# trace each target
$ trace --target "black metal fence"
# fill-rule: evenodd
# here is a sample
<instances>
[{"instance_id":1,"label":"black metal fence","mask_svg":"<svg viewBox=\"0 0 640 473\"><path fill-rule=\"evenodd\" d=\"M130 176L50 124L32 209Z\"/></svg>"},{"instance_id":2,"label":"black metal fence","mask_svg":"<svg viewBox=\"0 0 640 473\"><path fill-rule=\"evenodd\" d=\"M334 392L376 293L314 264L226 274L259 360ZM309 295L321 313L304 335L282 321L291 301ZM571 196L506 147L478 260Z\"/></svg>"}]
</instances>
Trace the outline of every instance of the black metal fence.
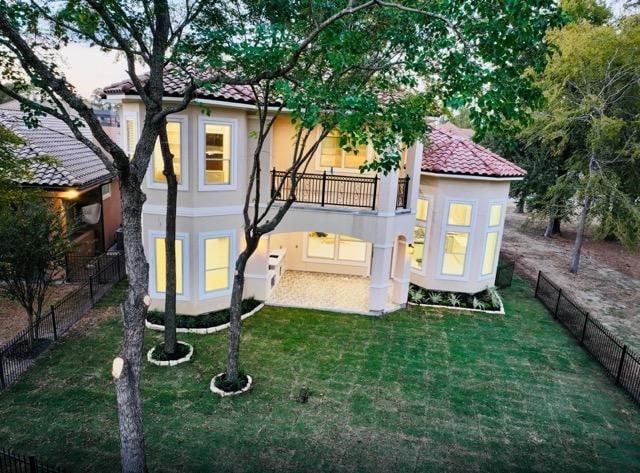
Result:
<instances>
[{"instance_id":1,"label":"black metal fence","mask_svg":"<svg viewBox=\"0 0 640 473\"><path fill-rule=\"evenodd\" d=\"M498 288L505 288L511 286L515 269L515 259L512 260L505 255L504 254L500 254L499 260L496 272L495 282L494 285Z\"/></svg>"},{"instance_id":2,"label":"black metal fence","mask_svg":"<svg viewBox=\"0 0 640 473\"><path fill-rule=\"evenodd\" d=\"M295 192L296 202L317 204L321 206L332 205L351 207L368 208L375 210L377 201L379 177L332 175L325 171L321 174L307 173L297 176L298 181ZM271 173L271 196L277 200L287 200L292 187L292 180L290 172L278 171L274 168ZM398 187L397 208L407 208L409 177L399 178Z\"/></svg>"},{"instance_id":3,"label":"black metal fence","mask_svg":"<svg viewBox=\"0 0 640 473\"><path fill-rule=\"evenodd\" d=\"M33 456L21 455L9 450L4 449L0 449L0 473L60 473L63 471L57 467L56 467L43 463Z\"/></svg>"},{"instance_id":4,"label":"black metal fence","mask_svg":"<svg viewBox=\"0 0 640 473\"><path fill-rule=\"evenodd\" d=\"M109 265L114 260L118 260L120 252L108 252L97 256L88 256L76 254L68 254L65 258L66 281L71 282L86 282L92 274L101 273L101 269Z\"/></svg>"},{"instance_id":5,"label":"black metal fence","mask_svg":"<svg viewBox=\"0 0 640 473\"><path fill-rule=\"evenodd\" d=\"M614 379L616 384L622 387L631 397L635 402L640 404L640 355L630 348L573 300L565 294L563 290L540 271L536 286L535 295L553 315L555 319L562 323L567 329L579 342L605 369L610 376Z\"/></svg>"},{"instance_id":6,"label":"black metal fence","mask_svg":"<svg viewBox=\"0 0 640 473\"><path fill-rule=\"evenodd\" d=\"M95 304L113 285L124 277L124 259L122 253L108 259L100 270L88 275L87 280L75 290L50 307L49 311L44 314L31 325L18 334L7 344L0 348L0 391L4 390L18 379L55 340L64 333L91 309Z\"/></svg>"}]
</instances>

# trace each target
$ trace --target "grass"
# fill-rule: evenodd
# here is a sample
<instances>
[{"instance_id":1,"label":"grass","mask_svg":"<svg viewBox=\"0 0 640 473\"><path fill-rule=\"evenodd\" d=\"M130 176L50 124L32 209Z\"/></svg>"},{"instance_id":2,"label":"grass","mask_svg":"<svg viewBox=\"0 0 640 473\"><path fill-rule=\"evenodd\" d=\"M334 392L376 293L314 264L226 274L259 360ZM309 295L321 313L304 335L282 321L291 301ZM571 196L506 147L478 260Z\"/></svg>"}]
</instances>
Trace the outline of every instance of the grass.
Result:
<instances>
[{"instance_id":1,"label":"grass","mask_svg":"<svg viewBox=\"0 0 640 473\"><path fill-rule=\"evenodd\" d=\"M255 389L242 397L219 399L207 390L212 376L225 370L226 332L203 336L181 334L179 338L195 345L194 362L171 369L145 365L142 384L148 461L151 471L503 471L640 471L640 410L605 376L599 366L531 298L530 289L517 279L513 287L503 292L507 316L427 313L420 310L404 311L378 318L268 307L243 323L242 366L255 380ZM20 382L0 397L0 445L36 455L71 471L114 471L118 469L118 428L110 366L121 339L120 319L112 318L86 334L72 334L54 347ZM146 346L150 349L162 334L147 333ZM311 392L306 404L298 401L303 388Z\"/></svg>"}]
</instances>

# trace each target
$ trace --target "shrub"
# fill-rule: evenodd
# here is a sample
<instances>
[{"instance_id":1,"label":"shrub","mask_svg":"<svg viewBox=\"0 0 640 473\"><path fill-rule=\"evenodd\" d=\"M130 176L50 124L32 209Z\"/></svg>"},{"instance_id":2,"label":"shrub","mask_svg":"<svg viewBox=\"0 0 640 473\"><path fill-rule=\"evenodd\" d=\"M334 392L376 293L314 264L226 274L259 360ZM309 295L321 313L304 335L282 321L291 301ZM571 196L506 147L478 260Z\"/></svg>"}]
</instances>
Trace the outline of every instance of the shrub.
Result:
<instances>
[{"instance_id":1,"label":"shrub","mask_svg":"<svg viewBox=\"0 0 640 473\"><path fill-rule=\"evenodd\" d=\"M453 307L457 307L461 306L461 301L459 296L455 293L449 293L448 297L448 301L449 305Z\"/></svg>"},{"instance_id":2,"label":"shrub","mask_svg":"<svg viewBox=\"0 0 640 473\"><path fill-rule=\"evenodd\" d=\"M429 298L432 303L436 305L440 305L443 301L443 297L442 293L436 292L432 292L429 294Z\"/></svg>"},{"instance_id":3,"label":"shrub","mask_svg":"<svg viewBox=\"0 0 640 473\"><path fill-rule=\"evenodd\" d=\"M424 301L426 296L423 290L422 289L415 286L409 288L409 297L411 301L411 302L419 304L423 302Z\"/></svg>"},{"instance_id":4,"label":"shrub","mask_svg":"<svg viewBox=\"0 0 640 473\"><path fill-rule=\"evenodd\" d=\"M476 297L474 295L472 303L474 309L483 310L485 310L487 305L486 303L480 300Z\"/></svg>"},{"instance_id":5,"label":"shrub","mask_svg":"<svg viewBox=\"0 0 640 473\"><path fill-rule=\"evenodd\" d=\"M230 308L206 313L195 316L177 314L176 319L176 326L179 328L208 328L225 324L229 322L230 318ZM249 298L242 301L241 310L243 314L249 312L259 306L262 302L253 298ZM164 313L159 311L149 311L147 315L147 319L151 324L164 325Z\"/></svg>"}]
</instances>

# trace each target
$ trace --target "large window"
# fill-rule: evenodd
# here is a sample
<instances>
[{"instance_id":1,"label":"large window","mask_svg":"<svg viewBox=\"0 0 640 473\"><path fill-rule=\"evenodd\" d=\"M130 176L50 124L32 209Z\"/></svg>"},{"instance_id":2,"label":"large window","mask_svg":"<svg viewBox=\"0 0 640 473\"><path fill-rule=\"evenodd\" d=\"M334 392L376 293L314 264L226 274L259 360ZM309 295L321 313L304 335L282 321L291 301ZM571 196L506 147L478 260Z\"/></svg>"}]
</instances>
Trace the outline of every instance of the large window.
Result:
<instances>
[{"instance_id":1,"label":"large window","mask_svg":"<svg viewBox=\"0 0 640 473\"><path fill-rule=\"evenodd\" d=\"M231 125L227 124L223 124L205 123L204 128L204 185L223 185L231 183Z\"/></svg>"},{"instance_id":2,"label":"large window","mask_svg":"<svg viewBox=\"0 0 640 473\"><path fill-rule=\"evenodd\" d=\"M489 226L494 227L499 226L501 222L502 212L502 204L490 204L489 221Z\"/></svg>"},{"instance_id":3,"label":"large window","mask_svg":"<svg viewBox=\"0 0 640 473\"><path fill-rule=\"evenodd\" d=\"M328 167L358 170L367 160L367 145L358 145L357 149L349 152L343 150L340 146L340 138L338 133L335 132L328 135L320 144L320 167Z\"/></svg>"},{"instance_id":4,"label":"large window","mask_svg":"<svg viewBox=\"0 0 640 473\"><path fill-rule=\"evenodd\" d=\"M155 283L155 289L157 293L166 293L166 254L165 237L154 237L155 269L155 273L154 277ZM176 266L176 295L182 295L184 290L183 285L183 240L176 237L175 244Z\"/></svg>"},{"instance_id":5,"label":"large window","mask_svg":"<svg viewBox=\"0 0 640 473\"><path fill-rule=\"evenodd\" d=\"M448 275L453 275L462 276L464 273L465 264L469 235L467 232L447 232L445 238L445 244L442 268L442 273Z\"/></svg>"},{"instance_id":6,"label":"large window","mask_svg":"<svg viewBox=\"0 0 640 473\"><path fill-rule=\"evenodd\" d=\"M231 239L229 236L205 238L204 243L204 288L205 292L211 292L230 288L230 278L229 274Z\"/></svg>"},{"instance_id":7,"label":"large window","mask_svg":"<svg viewBox=\"0 0 640 473\"><path fill-rule=\"evenodd\" d=\"M329 261L343 262L362 263L366 262L368 250L368 243L364 241L348 236L321 232L311 232L307 234L306 257L314 259L321 259Z\"/></svg>"},{"instance_id":8,"label":"large window","mask_svg":"<svg viewBox=\"0 0 640 473\"><path fill-rule=\"evenodd\" d=\"M449 276L464 276L470 237L470 229L472 221L473 205L470 203L450 202L448 209L444 239L442 259L441 274Z\"/></svg>"},{"instance_id":9,"label":"large window","mask_svg":"<svg viewBox=\"0 0 640 473\"><path fill-rule=\"evenodd\" d=\"M411 268L418 270L422 270L424 266L424 258L426 251L425 249L427 244L427 223L429 208L429 201L420 197L417 202L416 215L416 224L414 228L414 240L413 247L410 251L411 263Z\"/></svg>"},{"instance_id":10,"label":"large window","mask_svg":"<svg viewBox=\"0 0 640 473\"><path fill-rule=\"evenodd\" d=\"M137 119L135 114L126 113L124 117L126 138L125 145L127 156L132 160L137 142L138 131L137 133Z\"/></svg>"},{"instance_id":11,"label":"large window","mask_svg":"<svg viewBox=\"0 0 640 473\"><path fill-rule=\"evenodd\" d=\"M180 122L167 122L167 132L169 147L173 157L173 168L177 178L178 183L182 183L182 156L181 141L182 126ZM163 173L164 167L164 163L159 140L158 138L154 149L153 160L153 181L157 183L165 183L166 179Z\"/></svg>"},{"instance_id":12,"label":"large window","mask_svg":"<svg viewBox=\"0 0 640 473\"><path fill-rule=\"evenodd\" d=\"M492 232L488 232L487 234L483 258L482 269L481 275L485 276L490 274L493 272L497 247L498 241L498 234L497 230Z\"/></svg>"}]
</instances>

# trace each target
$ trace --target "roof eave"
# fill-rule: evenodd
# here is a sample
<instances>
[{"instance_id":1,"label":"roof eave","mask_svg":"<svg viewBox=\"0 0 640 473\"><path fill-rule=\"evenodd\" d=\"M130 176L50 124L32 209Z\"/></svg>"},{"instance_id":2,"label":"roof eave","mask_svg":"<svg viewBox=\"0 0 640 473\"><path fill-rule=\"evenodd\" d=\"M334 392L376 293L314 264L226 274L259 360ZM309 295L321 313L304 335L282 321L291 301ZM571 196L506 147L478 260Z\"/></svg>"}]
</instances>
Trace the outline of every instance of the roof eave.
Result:
<instances>
[{"instance_id":1,"label":"roof eave","mask_svg":"<svg viewBox=\"0 0 640 473\"><path fill-rule=\"evenodd\" d=\"M519 181L523 180L525 176L494 176L474 174L451 173L441 172L425 171L421 171L421 175L436 177L441 178L446 178L467 180L471 180L500 181Z\"/></svg>"}]
</instances>

